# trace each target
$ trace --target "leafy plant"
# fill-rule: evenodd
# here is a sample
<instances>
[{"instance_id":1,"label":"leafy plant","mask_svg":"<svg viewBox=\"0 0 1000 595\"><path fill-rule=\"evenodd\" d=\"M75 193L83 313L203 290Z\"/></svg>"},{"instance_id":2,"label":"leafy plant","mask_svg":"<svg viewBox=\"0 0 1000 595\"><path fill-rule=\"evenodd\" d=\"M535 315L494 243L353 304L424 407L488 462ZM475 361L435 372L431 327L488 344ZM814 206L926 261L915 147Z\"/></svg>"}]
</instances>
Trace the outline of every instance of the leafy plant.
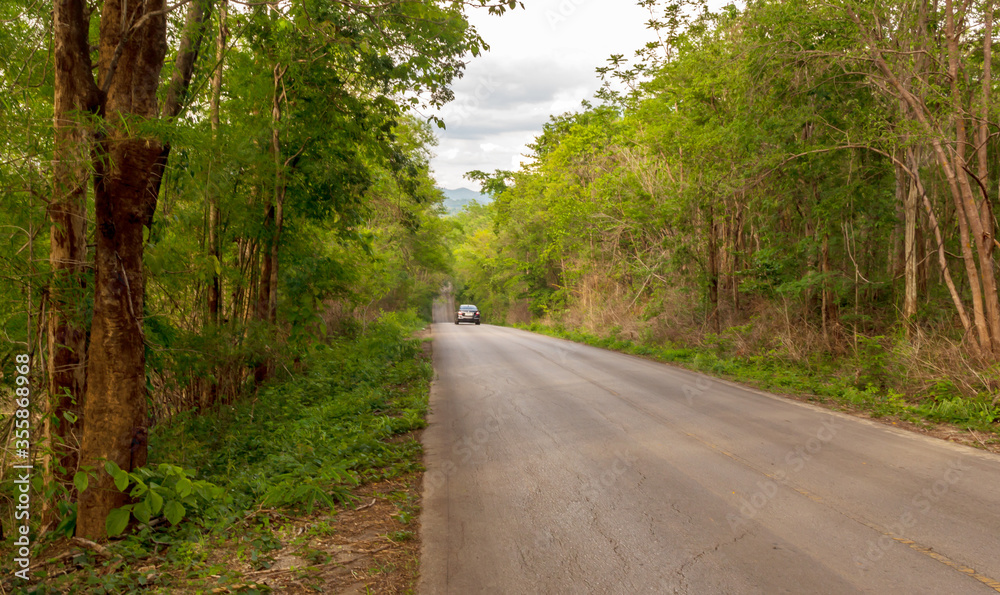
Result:
<instances>
[{"instance_id":1,"label":"leafy plant","mask_svg":"<svg viewBox=\"0 0 1000 595\"><path fill-rule=\"evenodd\" d=\"M223 488L205 480L193 480L194 472L163 462L155 467L142 467L130 472L123 471L113 461L106 461L104 468L112 477L118 491L126 492L134 502L111 511L107 518L106 529L109 536L121 534L132 518L148 526L153 519L162 517L172 525L176 525L186 518L216 514L230 505L232 501Z\"/></svg>"},{"instance_id":2,"label":"leafy plant","mask_svg":"<svg viewBox=\"0 0 1000 595\"><path fill-rule=\"evenodd\" d=\"M307 512L312 512L317 503L333 509L336 502L347 502L355 498L348 488L359 483L357 475L346 468L346 462L325 465L309 462L294 469L273 478L274 482L265 494L261 502L262 506L303 506Z\"/></svg>"}]
</instances>

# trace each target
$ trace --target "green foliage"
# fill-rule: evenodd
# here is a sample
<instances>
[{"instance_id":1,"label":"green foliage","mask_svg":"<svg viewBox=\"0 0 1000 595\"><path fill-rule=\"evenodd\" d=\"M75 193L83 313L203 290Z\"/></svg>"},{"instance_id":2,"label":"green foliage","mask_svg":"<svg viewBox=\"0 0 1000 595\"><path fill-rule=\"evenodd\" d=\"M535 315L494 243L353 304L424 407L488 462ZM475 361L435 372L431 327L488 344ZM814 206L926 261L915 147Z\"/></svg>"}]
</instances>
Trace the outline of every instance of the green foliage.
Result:
<instances>
[{"instance_id":1,"label":"green foliage","mask_svg":"<svg viewBox=\"0 0 1000 595\"><path fill-rule=\"evenodd\" d=\"M353 500L349 490L361 481L389 478L420 469L420 443L406 434L424 427L431 367L421 356L420 342L409 337L425 323L414 313L386 313L353 338L340 338L329 344L317 342L303 356L302 372L295 377L268 385L252 400L224 407L210 416L187 412L152 429L149 466L127 472L109 462L96 473L107 473L133 501L108 516L108 533L123 536L107 545L112 558L85 556L77 560L88 571L44 579L44 589L128 594L154 587L171 591L182 588L187 579L205 580L214 586L241 582L210 555L221 543L236 540L235 557L259 571L274 563L273 550L283 547L270 518L292 511L313 512ZM399 508L398 518L404 523L414 522L418 508L402 494L390 496ZM330 523L314 523L309 534L323 536L334 530ZM75 477L77 487L89 489L93 479L84 471ZM155 552L163 566L152 572L144 569ZM414 537L411 531L401 530L389 536L399 541ZM324 563L322 554L303 552L311 562ZM74 505L65 511L64 523L76 517ZM102 565L117 563L116 571L107 573ZM71 523L63 532L72 535Z\"/></svg>"},{"instance_id":2,"label":"green foliage","mask_svg":"<svg viewBox=\"0 0 1000 595\"><path fill-rule=\"evenodd\" d=\"M419 344L406 336L421 323L414 314L386 313L357 338L335 340L331 345L317 344L305 357L306 374L263 389L253 401L224 408L217 418L187 415L159 428L152 438L152 457L175 464L196 467L204 477L225 489L240 510L259 505L313 509L349 500L349 488L378 468L380 473L401 473L411 470L409 456L420 446L414 442L390 443L384 440L421 428L426 407L426 388L431 372L428 364L415 360Z\"/></svg>"},{"instance_id":3,"label":"green foliage","mask_svg":"<svg viewBox=\"0 0 1000 595\"><path fill-rule=\"evenodd\" d=\"M178 466L162 463L154 467L142 467L127 473L114 463L108 460L103 469L113 477L117 489L128 494L133 503L113 510L107 517L106 529L109 536L119 535L125 530L131 518L147 526L156 518L164 518L172 525L176 525L184 519L198 518L206 521L224 516L232 502L232 498L226 494L224 489L208 481L194 479L194 472Z\"/></svg>"},{"instance_id":4,"label":"green foliage","mask_svg":"<svg viewBox=\"0 0 1000 595\"><path fill-rule=\"evenodd\" d=\"M653 16L648 25L660 35L631 60L616 54L599 71L603 79L624 85L628 91L601 90L602 106L584 102L577 111L553 116L531 146L533 159L516 172L468 173L493 195L493 203L458 215L451 241L455 257L454 282L459 300L479 305L498 322L524 324L595 345L678 362L698 370L749 381L759 386L844 402L882 416L921 416L989 426L994 405L970 396L993 391L992 372L973 371L964 391L924 395L924 378L952 377L907 349L967 342L974 331L958 323L956 304L971 314L971 290L980 280L962 278L961 242L941 163L921 159L917 170L901 168L901 155L924 155L931 145L955 147L954 121L981 98L981 43L961 32L959 60L968 71L955 98L938 68L948 57L940 18L923 19L910 5L768 0L714 11L704 4L643 1ZM912 178L937 189L918 201L918 238L941 237L958 294L953 296L941 281L943 274L934 254L918 256L919 313L902 321L904 234L902 198ZM936 125L925 128L897 98L886 69L913 85ZM643 340L640 346L606 328L621 321ZM936 249L936 241L917 240L917 252ZM928 52L922 62L899 48ZM987 187L995 187L998 173L990 168ZM936 230L928 223L927 209L936 214ZM899 31L887 32L886 22L899 22ZM986 154L994 154L998 143L991 139Z\"/></svg>"},{"instance_id":5,"label":"green foliage","mask_svg":"<svg viewBox=\"0 0 1000 595\"><path fill-rule=\"evenodd\" d=\"M955 396L948 398L926 400L914 409L915 412L929 419L957 424L963 427L988 430L993 429L1000 420L1000 408L994 403L980 397L972 399L965 398L960 396Z\"/></svg>"},{"instance_id":6,"label":"green foliage","mask_svg":"<svg viewBox=\"0 0 1000 595\"><path fill-rule=\"evenodd\" d=\"M346 502L354 498L347 487L358 484L357 476L347 469L345 464L320 466L314 460L303 464L295 461L290 465L286 466L289 470L274 477L273 482L264 495L261 501L262 506L295 507L301 506L311 513L317 503L332 509L336 501Z\"/></svg>"},{"instance_id":7,"label":"green foliage","mask_svg":"<svg viewBox=\"0 0 1000 595\"><path fill-rule=\"evenodd\" d=\"M884 390L889 383L892 374L890 360L891 353L882 343L886 338L882 336L868 337L859 335L857 339L858 344L856 360L857 372L857 387L875 386Z\"/></svg>"}]
</instances>

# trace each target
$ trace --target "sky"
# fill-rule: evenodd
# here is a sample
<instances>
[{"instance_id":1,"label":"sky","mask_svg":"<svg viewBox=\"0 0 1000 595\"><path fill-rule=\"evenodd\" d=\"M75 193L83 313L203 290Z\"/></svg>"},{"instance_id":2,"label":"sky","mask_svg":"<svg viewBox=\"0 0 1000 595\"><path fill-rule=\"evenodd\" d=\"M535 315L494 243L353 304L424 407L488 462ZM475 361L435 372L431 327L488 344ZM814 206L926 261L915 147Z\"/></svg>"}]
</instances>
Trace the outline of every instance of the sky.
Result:
<instances>
[{"instance_id":1,"label":"sky","mask_svg":"<svg viewBox=\"0 0 1000 595\"><path fill-rule=\"evenodd\" d=\"M446 188L464 187L479 190L478 183L462 178L465 172L476 169L491 172L496 169L517 170L530 150L525 146L540 134L550 116L580 109L582 100L590 100L602 84L594 69L605 65L612 54L623 54L628 57L656 36L644 26L650 18L648 10L638 7L633 0L524 0L525 8L511 11L501 17L491 16L484 10L470 10L469 19L490 47L490 51L468 61L464 77L453 84L455 99L436 114L446 122L446 130L435 129L439 140L431 166L439 186Z\"/></svg>"}]
</instances>

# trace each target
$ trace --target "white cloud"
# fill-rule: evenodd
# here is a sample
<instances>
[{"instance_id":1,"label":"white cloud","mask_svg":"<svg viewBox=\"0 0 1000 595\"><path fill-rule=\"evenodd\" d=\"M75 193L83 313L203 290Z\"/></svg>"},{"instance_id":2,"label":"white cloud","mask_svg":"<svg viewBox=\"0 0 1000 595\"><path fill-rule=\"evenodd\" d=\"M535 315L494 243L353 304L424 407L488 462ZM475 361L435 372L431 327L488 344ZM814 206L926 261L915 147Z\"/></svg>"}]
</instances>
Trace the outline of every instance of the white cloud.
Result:
<instances>
[{"instance_id":1,"label":"white cloud","mask_svg":"<svg viewBox=\"0 0 1000 595\"><path fill-rule=\"evenodd\" d=\"M470 61L465 76L454 84L455 100L438 114L446 123L448 129L438 131L440 144L432 163L439 185L450 188L475 185L461 176L468 170L517 169L529 150L526 146L539 134L550 116L578 109L582 100L591 99L601 84L595 72L611 54L631 55L654 36L644 26L650 14L629 0L526 0L526 10L515 10L502 17L491 17L481 10L471 10L470 21L491 47L490 53Z\"/></svg>"}]
</instances>

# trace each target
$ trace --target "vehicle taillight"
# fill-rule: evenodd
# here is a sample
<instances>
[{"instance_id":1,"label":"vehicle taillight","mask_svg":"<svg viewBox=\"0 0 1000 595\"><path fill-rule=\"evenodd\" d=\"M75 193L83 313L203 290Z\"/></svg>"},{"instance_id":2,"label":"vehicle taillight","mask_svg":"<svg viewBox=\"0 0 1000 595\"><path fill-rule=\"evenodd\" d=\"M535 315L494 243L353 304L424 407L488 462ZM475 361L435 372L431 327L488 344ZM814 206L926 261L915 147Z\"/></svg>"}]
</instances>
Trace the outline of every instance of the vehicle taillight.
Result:
<instances>
[{"instance_id":1,"label":"vehicle taillight","mask_svg":"<svg viewBox=\"0 0 1000 595\"><path fill-rule=\"evenodd\" d=\"M475 315L479 315L480 313L481 312L477 311L476 310Z\"/></svg>"}]
</instances>

